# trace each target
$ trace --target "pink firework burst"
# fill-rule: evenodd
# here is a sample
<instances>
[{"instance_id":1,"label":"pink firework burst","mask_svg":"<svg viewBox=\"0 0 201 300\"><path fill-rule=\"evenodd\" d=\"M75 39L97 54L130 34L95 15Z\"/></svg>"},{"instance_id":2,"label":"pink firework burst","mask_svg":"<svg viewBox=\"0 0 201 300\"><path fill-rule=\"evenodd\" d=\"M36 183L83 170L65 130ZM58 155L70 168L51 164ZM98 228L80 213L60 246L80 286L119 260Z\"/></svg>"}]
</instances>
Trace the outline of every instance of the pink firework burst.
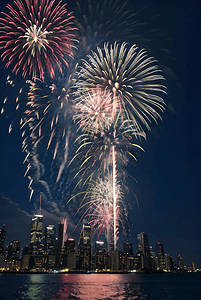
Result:
<instances>
[{"instance_id":1,"label":"pink firework burst","mask_svg":"<svg viewBox=\"0 0 201 300\"><path fill-rule=\"evenodd\" d=\"M113 231L113 225L114 221L113 210L113 206L111 203L108 205L100 205L96 206L95 204L91 204L89 214L86 216L90 218L89 224L92 226L92 232L95 233L96 231L98 240L102 232L105 236L105 238L107 242L108 251L109 247L111 240L110 241Z\"/></svg>"},{"instance_id":2,"label":"pink firework burst","mask_svg":"<svg viewBox=\"0 0 201 300\"><path fill-rule=\"evenodd\" d=\"M67 11L65 4L61 6L61 1L43 0L15 0L14 2L17 6L16 10L7 3L8 13L1 13L4 15L0 19L0 49L3 49L2 58L4 60L9 59L5 67L10 67L10 64L14 64L13 72L17 74L20 69L22 69L22 76L24 77L28 74L34 79L37 75L43 80L45 71L49 71L51 78L55 77L54 67L57 66L62 74L62 64L68 65L68 58L74 55L72 50L74 39L74 31L77 29L74 25L74 16Z\"/></svg>"},{"instance_id":3,"label":"pink firework burst","mask_svg":"<svg viewBox=\"0 0 201 300\"><path fill-rule=\"evenodd\" d=\"M102 91L98 86L95 88L90 90L86 93L82 93L76 98L75 105L75 111L74 120L76 120L83 132L87 132L93 135L98 133L102 133L110 127L113 121L113 105L114 101L110 92L106 91Z\"/></svg>"}]
</instances>

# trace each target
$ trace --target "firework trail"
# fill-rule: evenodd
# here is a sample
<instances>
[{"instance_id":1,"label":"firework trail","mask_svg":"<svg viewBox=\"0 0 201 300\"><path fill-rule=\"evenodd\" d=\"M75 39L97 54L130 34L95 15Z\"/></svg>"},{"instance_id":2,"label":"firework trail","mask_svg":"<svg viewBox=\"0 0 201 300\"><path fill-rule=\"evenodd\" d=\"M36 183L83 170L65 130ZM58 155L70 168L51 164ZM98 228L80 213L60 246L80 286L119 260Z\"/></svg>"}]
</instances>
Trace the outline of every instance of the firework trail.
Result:
<instances>
[{"instance_id":1,"label":"firework trail","mask_svg":"<svg viewBox=\"0 0 201 300\"><path fill-rule=\"evenodd\" d=\"M85 194L85 198L86 202L80 206L80 210L87 206L87 208L83 216L83 217L87 218L89 223L92 227L93 234L97 233L98 239L103 233L107 242L108 250L110 249L111 237L114 236L114 219L115 217L117 222L116 227L116 231L115 236L117 233L119 226L123 224L123 212L125 209L125 204L123 208L122 194L121 187L119 183L116 184L116 197L117 201L116 208L116 216L114 216L113 205L113 195L112 186L113 186L112 182L109 178L105 177L104 179L99 178L96 182L90 181L88 190Z\"/></svg>"},{"instance_id":2,"label":"firework trail","mask_svg":"<svg viewBox=\"0 0 201 300\"><path fill-rule=\"evenodd\" d=\"M21 128L24 137L23 144L23 151L28 152L25 160L28 164L28 166L32 165L32 161L33 153L37 154L39 161L46 165L46 174L49 173L48 181L52 181L54 189L63 194L62 190L67 184L64 178L67 177L67 167L70 148L69 147L72 136L72 101L69 96L69 92L71 83L71 75L58 77L54 80L50 79L44 82L40 80L35 81L28 81L24 89L24 91L26 102L26 109L24 112L21 122ZM27 170L28 174L31 171ZM24 99L22 99L23 104Z\"/></svg>"},{"instance_id":3,"label":"firework trail","mask_svg":"<svg viewBox=\"0 0 201 300\"><path fill-rule=\"evenodd\" d=\"M75 175L70 175L74 171L67 168L71 156L74 151L73 147L73 143L76 131L74 122L72 121L73 109L73 103L71 95L70 97L71 78L74 71L73 67L64 70L63 75L60 74L54 79L47 77L45 81L38 79L35 81L28 80L21 89L16 99L12 97L15 91L17 84L8 76L7 82L12 88L11 95L4 100L4 105L1 112L5 114L10 110L11 106L15 106L16 111L14 112L15 116L9 127L9 132L18 125L22 134L22 149L25 154L24 164L28 165L25 175L30 181L29 185L30 195L30 199L37 200L41 192L42 193L46 204L56 198L60 209L67 200L67 197L72 197L67 192L71 178Z\"/></svg>"},{"instance_id":4,"label":"firework trail","mask_svg":"<svg viewBox=\"0 0 201 300\"><path fill-rule=\"evenodd\" d=\"M9 59L5 66L8 67L12 64L14 64L13 72L17 74L21 68L23 77L30 75L32 79L38 76L44 81L44 73L47 71L53 79L55 76L55 66L57 66L62 74L62 65L68 66L68 59L73 56L73 46L76 28L74 24L74 18L72 14L67 11L65 4L61 6L61 2L46 0L40 1L36 0L17 0L13 2L16 4L16 11L11 5L7 4L8 13L2 13L3 15L0 19L0 47L3 51L1 56L3 60Z\"/></svg>"},{"instance_id":5,"label":"firework trail","mask_svg":"<svg viewBox=\"0 0 201 300\"><path fill-rule=\"evenodd\" d=\"M76 99L75 112L74 118L80 125L79 129L84 132L78 139L80 145L75 156L76 160L80 154L83 156L83 161L80 168L84 175L89 169L90 173L93 167L98 170L102 176L110 176L112 184L111 188L113 203L113 218L114 226L113 224L114 249L116 249L117 237L117 200L118 198L116 190L117 183L116 182L116 159L117 153L116 149L119 149L123 154L126 147L126 151L134 157L129 150L132 148L142 148L136 144L132 144L132 136L138 137L145 135L136 131L132 123L128 120L122 120L122 112L117 113L117 109L115 109L116 116L114 113L114 107L118 106L115 99L110 92L105 99L106 91L101 92L98 86L95 91L87 92L85 96L83 95ZM108 214L105 220L111 220ZM104 209L99 207L96 211ZM108 208L106 211L110 214ZM94 225L98 223L94 221Z\"/></svg>"},{"instance_id":6,"label":"firework trail","mask_svg":"<svg viewBox=\"0 0 201 300\"><path fill-rule=\"evenodd\" d=\"M68 237L67 232L68 225L68 221L67 218L62 218L61 220L61 224L63 224L64 225L63 230L63 234L62 247L64 247L64 243L65 243Z\"/></svg>"},{"instance_id":7,"label":"firework trail","mask_svg":"<svg viewBox=\"0 0 201 300\"><path fill-rule=\"evenodd\" d=\"M124 43L120 44L116 43L109 45L105 43L103 51L98 47L96 53L92 51L92 55L88 55L88 60L84 60L77 75L78 79L76 84L77 94L86 93L97 87L103 90L111 93L112 114L113 118L119 114L120 123L128 122L130 127L123 136L130 136L130 132L134 133L136 138L136 133L145 134L145 129L151 130L149 124L153 119L157 124L157 119L162 117L160 115L165 109L165 103L162 97L167 92L164 83L165 80L161 72L158 68L156 60L146 54L145 50L139 50L135 45L130 48ZM116 187L116 178L117 174L116 165L116 156L117 156L115 143L116 137L116 127L110 128L111 144L110 150L112 158L112 181L114 216L114 249L116 249ZM85 161L91 160L90 154ZM113 98L118 100L114 103Z\"/></svg>"}]
</instances>

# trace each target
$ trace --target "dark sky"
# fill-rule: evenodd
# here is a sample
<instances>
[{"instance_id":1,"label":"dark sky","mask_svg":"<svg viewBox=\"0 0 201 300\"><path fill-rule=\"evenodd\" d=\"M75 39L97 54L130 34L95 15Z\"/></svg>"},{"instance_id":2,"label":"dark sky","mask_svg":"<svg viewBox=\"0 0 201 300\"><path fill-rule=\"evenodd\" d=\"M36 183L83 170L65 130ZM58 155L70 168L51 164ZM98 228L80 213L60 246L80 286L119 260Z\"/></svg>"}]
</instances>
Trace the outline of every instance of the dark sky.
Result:
<instances>
[{"instance_id":1,"label":"dark sky","mask_svg":"<svg viewBox=\"0 0 201 300\"><path fill-rule=\"evenodd\" d=\"M149 244L155 246L157 242L163 243L165 253L169 253L176 260L177 254L181 254L186 265L190 266L191 261L195 261L195 266L201 268L201 241L200 237L201 219L201 203L200 199L201 191L201 140L200 136L201 122L200 114L201 108L200 96L201 98L200 87L201 78L200 69L201 65L200 56L200 15L201 5L198 0L190 1L173 0L169 1L158 1L154 0L147 16L148 21L155 8L160 15L158 23L156 18L155 24L165 33L161 41L167 36L166 45L170 52L160 64L166 66L167 79L169 90L167 111L158 127L153 127L152 133L148 135L148 140L145 145L145 152L139 159L135 176L138 182L137 192L140 208L138 208L135 199L129 199L132 206L131 242L137 250L136 235L143 231L148 234ZM35 211L33 205L29 200L28 178L23 176L27 167L23 165L24 155L21 150L21 139L19 127L15 129L8 135L8 127L14 116L14 110L11 108L11 113L7 112L8 118L4 115L0 115L0 224L6 223L7 227L6 245L13 239L18 239L23 246L29 242L29 234L32 216ZM10 100L16 96L11 91L8 85L5 85L6 76L11 72L4 67L4 63L0 62L0 71L1 105L4 99L8 94ZM44 224L57 223L64 214L58 212L54 213L44 211ZM160 39L154 44L153 49L160 48ZM7 1L1 1L0 9L2 12ZM20 76L13 76L20 87ZM163 57L155 50L158 59Z\"/></svg>"}]
</instances>

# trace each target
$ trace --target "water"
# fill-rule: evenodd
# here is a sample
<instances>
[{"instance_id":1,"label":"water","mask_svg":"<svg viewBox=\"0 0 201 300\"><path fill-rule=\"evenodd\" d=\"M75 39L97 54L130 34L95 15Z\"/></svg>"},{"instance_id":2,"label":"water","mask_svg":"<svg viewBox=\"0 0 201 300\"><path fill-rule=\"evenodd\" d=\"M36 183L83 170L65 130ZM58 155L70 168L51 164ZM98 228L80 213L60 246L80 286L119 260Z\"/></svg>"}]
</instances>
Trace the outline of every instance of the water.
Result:
<instances>
[{"instance_id":1,"label":"water","mask_svg":"<svg viewBox=\"0 0 201 300\"><path fill-rule=\"evenodd\" d=\"M0 299L16 300L21 299L41 300L74 299L82 299L86 300L101 299L110 300L108 299L151 300L201 300L201 273L179 274L136 274L131 274L54 274L0 274Z\"/></svg>"}]
</instances>

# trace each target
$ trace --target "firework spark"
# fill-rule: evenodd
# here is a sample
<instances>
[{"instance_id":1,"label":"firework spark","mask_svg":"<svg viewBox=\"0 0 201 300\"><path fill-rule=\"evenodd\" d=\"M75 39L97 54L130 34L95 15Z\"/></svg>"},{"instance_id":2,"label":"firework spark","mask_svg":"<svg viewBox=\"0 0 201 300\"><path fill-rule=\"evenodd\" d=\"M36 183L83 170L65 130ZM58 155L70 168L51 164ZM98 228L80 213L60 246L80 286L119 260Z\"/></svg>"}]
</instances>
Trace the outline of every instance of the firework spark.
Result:
<instances>
[{"instance_id":1,"label":"firework spark","mask_svg":"<svg viewBox=\"0 0 201 300\"><path fill-rule=\"evenodd\" d=\"M87 132L93 135L100 133L104 134L104 132L112 125L113 121L113 114L112 116L113 109L112 94L106 91L102 91L98 86L96 89L92 89L86 93L82 94L78 97L76 99L74 120L77 120L79 127L83 132Z\"/></svg>"},{"instance_id":2,"label":"firework spark","mask_svg":"<svg viewBox=\"0 0 201 300\"><path fill-rule=\"evenodd\" d=\"M107 130L100 132L96 135L92 134L89 134L90 130L85 133L79 135L75 142L78 146L74 156L71 162L79 160L80 169L79 174L83 172L82 176L89 171L90 174L97 171L99 175L102 171L104 175L108 175L108 168L112 163L111 157L112 147L115 146L116 155L118 160L118 165L122 167L128 163L126 158L127 154L136 160L137 160L136 155L139 150L143 150L141 146L137 143L137 139L144 138L146 137L143 132L139 133L134 127L132 122L128 120L122 121L120 113L115 116L111 125Z\"/></svg>"},{"instance_id":3,"label":"firework spark","mask_svg":"<svg viewBox=\"0 0 201 300\"><path fill-rule=\"evenodd\" d=\"M112 125L106 129L108 130L102 131L95 135L90 133L90 128L78 138L81 144L77 151L75 158L77 159L79 154L82 158L82 162L80 166L80 170L76 176L83 172L82 176L85 175L89 171L91 175L88 177L92 178L95 172L98 178L101 173L104 179L107 175L110 179L110 191L109 193L105 183L103 185L103 191L110 195L110 209L107 207L98 205L96 209L96 194L94 188L91 199L92 203L91 208L95 209L96 213L99 211L101 216L104 211L111 215L111 202L112 200L113 214L113 228L114 250L116 247L118 238L117 234L118 230L118 201L117 172L116 163L118 157L118 169L121 164L126 164L125 154L127 153L136 159L135 155L130 152L136 149L144 150L139 145L132 143L132 139L144 135L143 133L139 134L133 127L133 123L126 120L121 124L121 114L114 116ZM109 215L104 219L100 219L100 217L95 214L96 217L92 223L97 226L97 232L99 236L102 228L108 228L104 223L111 221ZM101 195L100 190L100 184L98 187L98 194ZM85 125L88 124L88 120ZM106 233L107 236L110 233Z\"/></svg>"},{"instance_id":4,"label":"firework spark","mask_svg":"<svg viewBox=\"0 0 201 300\"><path fill-rule=\"evenodd\" d=\"M117 235L118 228L123 221L123 217L121 212L123 203L122 198L122 193L120 184L116 182L116 190L115 188L116 196L116 216L114 215L113 204L113 184L110 179L105 177L104 180L100 178L97 182L91 181L89 189L86 193L85 198L87 199L86 203L81 207L89 206L85 214L85 218L88 218L89 222L92 226L93 233L97 233L98 239L101 234L104 234L107 241L108 249L109 250L110 245L112 241L111 238L114 239L114 217L117 223L116 226L116 230L115 235Z\"/></svg>"},{"instance_id":5,"label":"firework spark","mask_svg":"<svg viewBox=\"0 0 201 300\"><path fill-rule=\"evenodd\" d=\"M139 50L137 46L135 45L130 48L127 47L126 43L119 44L115 43L111 45L105 44L102 51L99 47L96 52L92 51L92 55L88 55L88 60L83 60L82 65L77 75L78 79L76 85L79 94L80 91L85 92L98 86L109 91L118 98L119 108L124 114L126 119L132 120L135 127L139 132L144 131L144 127L150 129L150 123L153 119L156 123L158 118L161 118L160 114L165 110L165 103L162 97L166 94L166 89L164 85L164 78L161 71L158 67L157 62L154 58L148 56L145 50Z\"/></svg>"},{"instance_id":6,"label":"firework spark","mask_svg":"<svg viewBox=\"0 0 201 300\"><path fill-rule=\"evenodd\" d=\"M50 185L51 194L56 191L58 196L60 194L60 199L64 197L68 179L67 173L67 169L69 154L69 147L72 136L72 126L74 126L72 119L72 110L73 108L71 98L69 95L71 80L72 69L69 68L65 71L70 71L70 75L68 72L54 79L48 78L44 81L40 80L32 81L28 80L21 90L17 98L16 104L18 108L18 114L20 114L20 127L23 139L22 148L26 155L24 162L27 166L26 174L30 180L29 188L31 189L30 199L33 195L34 191L37 191L37 183L41 181L41 177ZM44 171L39 172L41 169Z\"/></svg>"},{"instance_id":7,"label":"firework spark","mask_svg":"<svg viewBox=\"0 0 201 300\"><path fill-rule=\"evenodd\" d=\"M73 56L72 48L74 40L74 33L76 29L74 25L74 18L72 13L68 13L65 4L61 6L61 1L57 3L55 1L47 0L39 1L41 0L16 0L15 3L17 7L16 10L8 4L7 7L9 11L8 13L1 13L4 15L0 19L0 47L3 51L1 56L3 60L8 59L6 66L7 67L14 63L13 72L17 73L21 68L23 77L30 75L33 79L38 75L43 81L45 72L46 70L53 79L55 76L55 66L57 66L62 74L62 65L67 66L69 57Z\"/></svg>"}]
</instances>

